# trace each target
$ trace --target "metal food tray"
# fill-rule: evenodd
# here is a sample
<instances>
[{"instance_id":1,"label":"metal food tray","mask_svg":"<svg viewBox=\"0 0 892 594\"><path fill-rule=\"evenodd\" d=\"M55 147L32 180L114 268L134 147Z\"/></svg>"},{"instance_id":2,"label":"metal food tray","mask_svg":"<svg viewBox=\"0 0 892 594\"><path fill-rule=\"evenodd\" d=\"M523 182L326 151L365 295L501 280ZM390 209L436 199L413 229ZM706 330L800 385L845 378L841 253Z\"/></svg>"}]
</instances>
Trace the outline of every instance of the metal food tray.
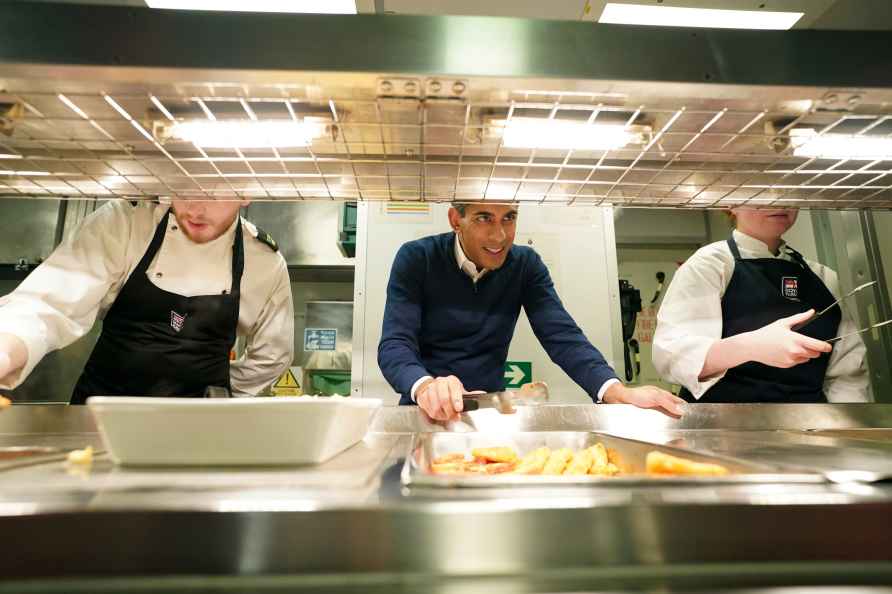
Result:
<instances>
[{"instance_id":1,"label":"metal food tray","mask_svg":"<svg viewBox=\"0 0 892 594\"><path fill-rule=\"evenodd\" d=\"M780 467L651 443L594 432L561 432L465 433L423 433L414 435L411 451L405 462L401 477L404 485L442 487L487 487L597 484L602 485L642 485L678 482L688 484L751 483L818 483L827 481L823 474L804 472L798 470L786 471ZM564 447L577 451L593 445L599 442L614 452L621 474L613 477L592 475L573 476L496 474L492 475L454 475L434 474L430 469L432 459L446 454L459 452L468 453L474 448L504 446L512 447L520 457L539 447L547 446L553 450ZM698 462L719 464L727 468L731 474L712 477L690 476L658 476L645 474L645 460L647 452L656 451Z\"/></svg>"}]
</instances>

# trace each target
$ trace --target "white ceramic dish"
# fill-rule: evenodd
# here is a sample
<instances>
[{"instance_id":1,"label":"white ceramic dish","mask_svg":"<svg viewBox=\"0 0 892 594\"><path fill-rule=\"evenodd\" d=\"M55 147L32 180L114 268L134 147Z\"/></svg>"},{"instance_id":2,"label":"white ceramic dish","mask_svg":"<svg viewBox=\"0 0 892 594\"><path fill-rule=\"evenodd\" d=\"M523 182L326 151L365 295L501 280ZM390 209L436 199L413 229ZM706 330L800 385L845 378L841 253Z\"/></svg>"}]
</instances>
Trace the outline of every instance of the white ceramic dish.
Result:
<instances>
[{"instance_id":1,"label":"white ceramic dish","mask_svg":"<svg viewBox=\"0 0 892 594\"><path fill-rule=\"evenodd\" d=\"M374 414L381 406L381 400L360 398L318 398L296 397L218 399L122 397L95 397L88 398L87 405L94 416L107 449L116 463L130 465L280 465L322 463L364 438Z\"/></svg>"}]
</instances>

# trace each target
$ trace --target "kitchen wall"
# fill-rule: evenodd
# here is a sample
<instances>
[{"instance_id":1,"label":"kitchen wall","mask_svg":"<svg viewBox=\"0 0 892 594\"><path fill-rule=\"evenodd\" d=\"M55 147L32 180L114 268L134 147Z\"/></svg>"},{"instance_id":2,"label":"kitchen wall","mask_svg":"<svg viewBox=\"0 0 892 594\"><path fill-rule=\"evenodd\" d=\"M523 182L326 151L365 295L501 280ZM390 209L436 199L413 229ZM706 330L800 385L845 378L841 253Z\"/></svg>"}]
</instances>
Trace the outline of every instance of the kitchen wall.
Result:
<instances>
[{"instance_id":1,"label":"kitchen wall","mask_svg":"<svg viewBox=\"0 0 892 594\"><path fill-rule=\"evenodd\" d=\"M892 212L882 211L873 212L874 223L877 230L877 238L882 259L882 266L885 280L886 290L892 290Z\"/></svg>"},{"instance_id":2,"label":"kitchen wall","mask_svg":"<svg viewBox=\"0 0 892 594\"><path fill-rule=\"evenodd\" d=\"M295 347L294 364L304 366L308 361L311 353L304 352L303 345L304 330L307 326L306 321L307 302L322 301L336 301L352 303L354 286L352 282L292 282L291 286L294 303L295 318L294 316Z\"/></svg>"},{"instance_id":3,"label":"kitchen wall","mask_svg":"<svg viewBox=\"0 0 892 594\"><path fill-rule=\"evenodd\" d=\"M55 234L59 213L60 200L0 199L0 265L15 264L19 259L24 259L31 263L44 259L50 254L55 245Z\"/></svg>"},{"instance_id":4,"label":"kitchen wall","mask_svg":"<svg viewBox=\"0 0 892 594\"><path fill-rule=\"evenodd\" d=\"M267 232L278 242L280 251L290 266L332 266L353 267L354 260L343 255L337 246L339 213L344 203L335 202L307 201L309 202L255 202L249 205L244 213L245 217Z\"/></svg>"},{"instance_id":5,"label":"kitchen wall","mask_svg":"<svg viewBox=\"0 0 892 594\"><path fill-rule=\"evenodd\" d=\"M643 384L658 385L670 390L672 385L662 380L652 363L652 345L658 309L679 265L699 247L694 245L686 246L648 246L626 247L618 246L617 251L619 278L629 281L640 292L642 311L638 313L635 330L632 338L638 341L639 347L640 372L635 372L630 383L638 385ZM656 278L656 272L664 272L666 276L662 289L657 296L658 282ZM623 364L616 370L622 379L627 378Z\"/></svg>"},{"instance_id":6,"label":"kitchen wall","mask_svg":"<svg viewBox=\"0 0 892 594\"><path fill-rule=\"evenodd\" d=\"M640 372L635 369L630 383L635 385L650 384L672 389L670 384L662 380L652 364L652 341L658 309L677 269L694 251L709 241L709 220L706 212L700 211L684 211L676 209L627 209L616 209L615 221L619 278L629 281L640 293L642 304L642 311L638 313L635 330L632 338L638 341L639 349ZM665 278L662 289L658 294L657 272L664 272ZM625 366L622 362L616 371L624 380L627 376Z\"/></svg>"},{"instance_id":7,"label":"kitchen wall","mask_svg":"<svg viewBox=\"0 0 892 594\"><path fill-rule=\"evenodd\" d=\"M302 367L304 371L311 367L337 368L349 371L352 349L342 339L343 332L339 332L338 356L328 352L304 352L304 331L307 326L307 304L311 302L344 302L352 304L354 259L344 255L338 247L339 220L344 204L340 202L292 202L286 203L254 202L247 209L245 216L277 241L280 251L288 263L292 278L291 284L294 306L294 366ZM334 327L334 324L314 323L314 327ZM304 388L308 388L305 377L301 380Z\"/></svg>"}]
</instances>

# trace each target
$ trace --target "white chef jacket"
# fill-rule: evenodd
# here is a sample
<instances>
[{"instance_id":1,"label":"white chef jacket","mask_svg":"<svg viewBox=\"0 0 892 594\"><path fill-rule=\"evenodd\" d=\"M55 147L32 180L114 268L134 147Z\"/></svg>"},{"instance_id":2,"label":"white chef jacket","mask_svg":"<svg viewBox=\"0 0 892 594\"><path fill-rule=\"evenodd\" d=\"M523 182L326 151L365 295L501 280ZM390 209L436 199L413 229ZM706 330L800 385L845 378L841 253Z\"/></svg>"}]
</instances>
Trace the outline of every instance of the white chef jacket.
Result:
<instances>
[{"instance_id":1,"label":"white chef jacket","mask_svg":"<svg viewBox=\"0 0 892 594\"><path fill-rule=\"evenodd\" d=\"M668 381L683 385L698 399L724 376L724 372L716 376L700 381L698 377L703 368L707 353L713 343L722 338L722 313L721 300L734 272L734 258L725 240L702 247L684 263L675 274L658 312L656 329L653 340L653 363L658 373ZM868 391L869 380L864 363L866 348L858 335L839 340L832 350L822 389L830 402L864 402L869 400ZM734 229L733 235L743 259L776 258L793 261L783 246L776 257L763 242ZM806 260L809 267L821 280L836 299L840 296L838 277L834 271L820 264ZM842 317L837 336L858 330L842 302Z\"/></svg>"},{"instance_id":2,"label":"white chef jacket","mask_svg":"<svg viewBox=\"0 0 892 594\"><path fill-rule=\"evenodd\" d=\"M146 251L158 225L170 205L144 202L111 201L97 210L10 294L0 298L0 331L18 336L27 346L28 361L23 369L0 380L0 388L13 389L25 380L40 360L50 351L65 347L88 332L97 318L103 318ZM203 244L193 243L179 227L173 214L169 219L163 243L147 270L150 281L160 289L186 297L219 294L230 289L232 280L232 249L237 221L243 226L245 264L241 287L237 336L245 338L245 355L230 364L231 387L235 395L255 395L278 378L293 361L293 304L287 266L282 256L258 240L256 227L239 216L220 238Z\"/></svg>"}]
</instances>

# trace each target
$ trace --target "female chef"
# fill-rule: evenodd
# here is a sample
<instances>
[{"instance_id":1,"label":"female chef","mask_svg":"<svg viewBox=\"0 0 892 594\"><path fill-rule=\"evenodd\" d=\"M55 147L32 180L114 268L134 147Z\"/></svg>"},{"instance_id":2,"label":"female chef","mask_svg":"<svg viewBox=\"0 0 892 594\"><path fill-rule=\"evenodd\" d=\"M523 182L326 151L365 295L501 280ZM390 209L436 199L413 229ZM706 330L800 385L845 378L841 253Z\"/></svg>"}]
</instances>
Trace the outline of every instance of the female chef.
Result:
<instances>
[{"instance_id":1,"label":"female chef","mask_svg":"<svg viewBox=\"0 0 892 594\"><path fill-rule=\"evenodd\" d=\"M735 208L731 212L736 226L729 239L702 247L678 269L660 308L653 345L653 362L658 372L667 380L684 386L679 395L690 402L738 403L743 402L819 402L866 401L868 381L864 366L865 347L859 336L845 338L832 345L827 341L857 328L839 305L812 320L815 313L831 305L840 293L836 273L820 264L809 262L782 240L782 235L796 222L798 210Z\"/></svg>"}]
</instances>

